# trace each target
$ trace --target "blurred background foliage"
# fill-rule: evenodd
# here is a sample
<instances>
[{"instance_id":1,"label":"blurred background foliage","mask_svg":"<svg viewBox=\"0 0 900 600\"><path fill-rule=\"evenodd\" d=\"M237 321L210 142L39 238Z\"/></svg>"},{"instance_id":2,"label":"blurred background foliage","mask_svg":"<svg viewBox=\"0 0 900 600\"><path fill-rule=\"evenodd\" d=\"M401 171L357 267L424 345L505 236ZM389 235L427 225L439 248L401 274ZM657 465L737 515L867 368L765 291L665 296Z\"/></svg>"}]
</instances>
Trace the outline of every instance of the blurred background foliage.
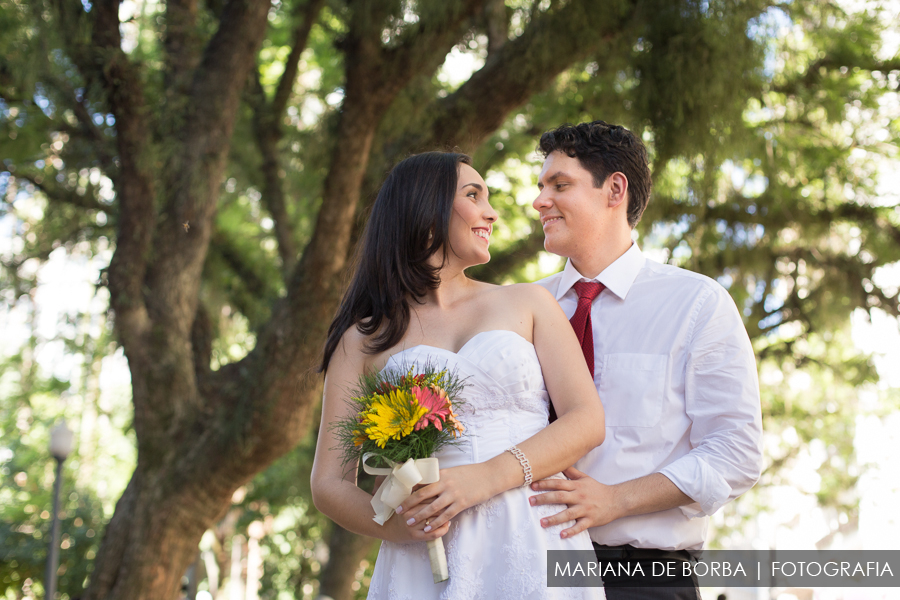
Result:
<instances>
[{"instance_id":1,"label":"blurred background foliage","mask_svg":"<svg viewBox=\"0 0 900 600\"><path fill-rule=\"evenodd\" d=\"M655 258L712 276L728 289L742 310L759 359L767 446L766 472L757 488L721 512L714 522L713 546L736 547L761 534L753 523L774 501L770 490L787 485L798 462L811 463L819 482L800 491L813 496L834 533L851 530L859 518L856 485L863 470L853 448L857 416L890 414L897 407L897 391L879 384L874 359L854 346L849 329L854 313L898 315L900 224L896 170L900 120L899 7L891 2L649 0L610 42L550 80L482 143L468 149L491 189L492 202L502 216L494 237L495 259L472 275L501 283L533 280L560 268L559 258L543 254L531 204L541 160L534 151L539 134L559 124L600 118L625 125L641 135L652 152L654 195L636 234L641 247ZM83 86L44 3L0 0L0 317L7 327L0 354L0 598L36 597L42 589L53 466L45 451L53 422L65 417L76 431L76 452L65 465L60 586L63 598L78 597L86 584L102 531L134 467L135 445L126 364L112 334L105 278L117 227L115 121L98 89ZM246 88L203 274L202 305L213 333L212 369L234 362L248 354L285 286L275 223L263 198L267 184L259 136L261 111L271 102L292 47L296 16L307 4L282 0L271 7L268 34L259 52L257 79ZM351 558L345 597L363 597L375 555L371 543L342 541L311 505L309 484L315 432L235 494L232 510L200 543L201 589L222 598L236 573L231 563L235 545L247 545L251 523L263 527L261 598L314 598L325 568L338 552ZM357 3L327 0L314 20L275 142L293 247L302 248L312 236L344 94L346 33ZM488 63L499 45L495 0L472 22L438 71L416 78L403 89L379 124L359 215L360 224L387 168L426 139L437 107ZM120 11L124 50L140 65L151 107L163 103L166 92L160 70L166 4L148 0L123 2ZM500 2L500 36L513 41L538 16L562 9L561 0ZM389 46L430 6L430 2L395 1L381 38ZM212 35L221 3L202 2L199 37ZM69 272L88 282L82 295L51 284Z\"/></svg>"}]
</instances>

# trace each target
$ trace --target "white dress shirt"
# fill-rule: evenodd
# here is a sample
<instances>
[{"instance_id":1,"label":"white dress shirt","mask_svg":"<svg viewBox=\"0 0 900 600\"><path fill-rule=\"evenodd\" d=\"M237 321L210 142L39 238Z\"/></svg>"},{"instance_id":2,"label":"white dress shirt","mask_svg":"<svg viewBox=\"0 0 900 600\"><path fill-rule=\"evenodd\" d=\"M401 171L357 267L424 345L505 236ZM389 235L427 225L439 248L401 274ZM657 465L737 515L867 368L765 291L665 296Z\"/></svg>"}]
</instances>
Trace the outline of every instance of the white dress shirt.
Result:
<instances>
[{"instance_id":1,"label":"white dress shirt","mask_svg":"<svg viewBox=\"0 0 900 600\"><path fill-rule=\"evenodd\" d=\"M606 439L575 466L603 484L614 484L661 472L695 503L670 510L624 518L588 531L596 543L612 546L627 544L644 548L701 550L708 525L708 516L755 484L761 472L761 411L755 356L735 303L723 287L706 276L646 259L635 244L594 279L607 287L592 303L591 313L594 354L594 380L605 409ZM538 282L552 293L570 319L577 308L577 295L571 286L579 280L587 280L568 261L563 271Z\"/></svg>"}]
</instances>

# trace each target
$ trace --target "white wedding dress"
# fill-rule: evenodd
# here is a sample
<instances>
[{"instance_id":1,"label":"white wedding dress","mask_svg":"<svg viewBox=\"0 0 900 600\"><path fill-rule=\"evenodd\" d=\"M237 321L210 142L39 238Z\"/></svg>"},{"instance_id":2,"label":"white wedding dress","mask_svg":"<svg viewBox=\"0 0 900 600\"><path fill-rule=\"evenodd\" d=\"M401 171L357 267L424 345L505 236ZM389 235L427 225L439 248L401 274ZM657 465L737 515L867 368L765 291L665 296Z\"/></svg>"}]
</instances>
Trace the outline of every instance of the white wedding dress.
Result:
<instances>
[{"instance_id":1,"label":"white wedding dress","mask_svg":"<svg viewBox=\"0 0 900 600\"><path fill-rule=\"evenodd\" d=\"M601 588L548 588L546 584L547 550L591 550L592 544L586 531L570 539L560 539L560 532L573 523L547 528L540 527L539 519L564 510L564 505L530 506L528 498L537 492L519 486L455 516L443 540L447 555L450 578L444 583L434 584L425 543L402 544L382 542L367 597L373 600L412 600L433 599L450 600L595 599L605 597ZM478 333L458 352L423 345L412 347L392 356L385 367L406 370L412 365L445 365L466 380L465 404L458 413L466 429L460 445L446 447L437 454L441 468L484 462L533 435L548 425L548 396L534 346L516 333L504 329Z\"/></svg>"}]
</instances>

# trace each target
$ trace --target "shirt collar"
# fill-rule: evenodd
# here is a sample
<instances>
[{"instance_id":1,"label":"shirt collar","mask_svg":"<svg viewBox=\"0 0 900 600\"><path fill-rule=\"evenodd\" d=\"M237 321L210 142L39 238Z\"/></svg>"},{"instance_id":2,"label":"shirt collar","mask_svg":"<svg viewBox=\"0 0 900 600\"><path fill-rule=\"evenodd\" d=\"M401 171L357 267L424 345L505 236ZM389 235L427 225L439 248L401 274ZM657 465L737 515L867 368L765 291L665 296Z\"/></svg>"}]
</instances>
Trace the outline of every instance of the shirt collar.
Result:
<instances>
[{"instance_id":1,"label":"shirt collar","mask_svg":"<svg viewBox=\"0 0 900 600\"><path fill-rule=\"evenodd\" d=\"M624 300L638 273L644 264L645 259L636 242L633 242L629 249L593 279L601 283L615 295ZM576 282L583 279L589 280L578 271L568 259L557 289L556 299L558 300L569 291Z\"/></svg>"}]
</instances>

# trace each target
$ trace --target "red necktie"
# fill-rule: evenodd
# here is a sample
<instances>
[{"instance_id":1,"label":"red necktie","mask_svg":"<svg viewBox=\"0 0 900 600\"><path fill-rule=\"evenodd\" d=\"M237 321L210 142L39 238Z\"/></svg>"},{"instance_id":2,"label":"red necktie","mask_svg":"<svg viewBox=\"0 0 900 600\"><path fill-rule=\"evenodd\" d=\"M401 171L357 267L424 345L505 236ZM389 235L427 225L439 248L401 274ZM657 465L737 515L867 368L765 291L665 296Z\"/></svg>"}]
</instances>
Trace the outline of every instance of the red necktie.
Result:
<instances>
[{"instance_id":1,"label":"red necktie","mask_svg":"<svg viewBox=\"0 0 900 600\"><path fill-rule=\"evenodd\" d=\"M570 321L580 344L588 367L592 377L594 376L594 351L591 318L590 314L592 301L605 289L604 285L596 281L579 281L574 284L574 288L579 297L576 310Z\"/></svg>"},{"instance_id":2,"label":"red necktie","mask_svg":"<svg viewBox=\"0 0 900 600\"><path fill-rule=\"evenodd\" d=\"M587 365L592 377L594 373L594 354L592 328L590 313L592 300L606 288L602 283L594 281L585 282L579 281L574 284L574 288L579 297L577 307L575 312L570 320L582 349ZM551 401L549 411L549 422L554 422L557 418L555 410Z\"/></svg>"}]
</instances>

